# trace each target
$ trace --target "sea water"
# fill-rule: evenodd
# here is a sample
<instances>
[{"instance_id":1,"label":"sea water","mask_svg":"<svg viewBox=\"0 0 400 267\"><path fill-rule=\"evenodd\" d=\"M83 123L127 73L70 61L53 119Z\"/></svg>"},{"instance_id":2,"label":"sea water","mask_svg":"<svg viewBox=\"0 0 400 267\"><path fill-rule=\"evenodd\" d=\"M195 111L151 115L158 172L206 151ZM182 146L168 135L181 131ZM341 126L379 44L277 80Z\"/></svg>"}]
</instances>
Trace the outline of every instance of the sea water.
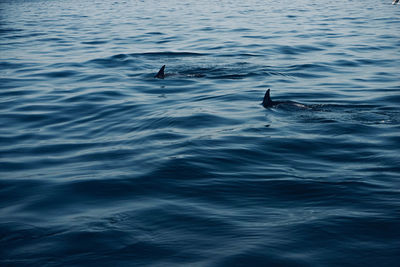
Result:
<instances>
[{"instance_id":1,"label":"sea water","mask_svg":"<svg viewBox=\"0 0 400 267\"><path fill-rule=\"evenodd\" d=\"M10 1L0 0L0 266L51 266L395 266L400 260L400 9L389 0L339 1L306 0L156 1L42 0ZM274 101L295 101L305 106L263 108L261 102L268 87ZM154 75L164 63L166 67L166 79L155 79Z\"/></svg>"}]
</instances>

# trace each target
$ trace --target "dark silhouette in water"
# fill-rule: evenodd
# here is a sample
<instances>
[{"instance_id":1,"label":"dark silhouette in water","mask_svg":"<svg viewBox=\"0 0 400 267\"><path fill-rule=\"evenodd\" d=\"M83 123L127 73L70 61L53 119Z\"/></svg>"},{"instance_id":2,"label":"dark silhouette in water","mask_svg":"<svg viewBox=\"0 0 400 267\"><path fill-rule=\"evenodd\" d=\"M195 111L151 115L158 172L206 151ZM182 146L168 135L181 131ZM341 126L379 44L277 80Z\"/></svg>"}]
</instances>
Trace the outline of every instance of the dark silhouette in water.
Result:
<instances>
[{"instance_id":1,"label":"dark silhouette in water","mask_svg":"<svg viewBox=\"0 0 400 267\"><path fill-rule=\"evenodd\" d=\"M191 71L187 71L187 70L180 73L169 73L165 74L165 69L166 65L163 65L158 72L154 77L155 78L163 79L167 77L171 77L192 78L198 78L205 77L205 75L200 73L194 73Z\"/></svg>"},{"instance_id":2,"label":"dark silhouette in water","mask_svg":"<svg viewBox=\"0 0 400 267\"><path fill-rule=\"evenodd\" d=\"M292 106L300 108L306 108L308 107L303 104L292 101L272 101L270 97L270 89L268 89L265 94L262 104L265 108L269 108L274 107L279 105Z\"/></svg>"},{"instance_id":3,"label":"dark silhouette in water","mask_svg":"<svg viewBox=\"0 0 400 267\"><path fill-rule=\"evenodd\" d=\"M263 107L267 108L271 108L280 105L285 105L286 107L290 107L290 106L294 107L303 108L307 108L307 106L303 104L292 101L272 101L270 97L270 89L268 89L265 94L262 103ZM158 72L154 77L156 78L163 79L165 78L165 73L164 73L166 65L163 65Z\"/></svg>"},{"instance_id":4,"label":"dark silhouette in water","mask_svg":"<svg viewBox=\"0 0 400 267\"><path fill-rule=\"evenodd\" d=\"M394 5L398 3L400 1L398 0L393 0L392 5Z\"/></svg>"},{"instance_id":5,"label":"dark silhouette in water","mask_svg":"<svg viewBox=\"0 0 400 267\"><path fill-rule=\"evenodd\" d=\"M164 79L165 75L164 71L165 69L165 65L164 65L160 68L159 72L155 75L155 78Z\"/></svg>"}]
</instances>

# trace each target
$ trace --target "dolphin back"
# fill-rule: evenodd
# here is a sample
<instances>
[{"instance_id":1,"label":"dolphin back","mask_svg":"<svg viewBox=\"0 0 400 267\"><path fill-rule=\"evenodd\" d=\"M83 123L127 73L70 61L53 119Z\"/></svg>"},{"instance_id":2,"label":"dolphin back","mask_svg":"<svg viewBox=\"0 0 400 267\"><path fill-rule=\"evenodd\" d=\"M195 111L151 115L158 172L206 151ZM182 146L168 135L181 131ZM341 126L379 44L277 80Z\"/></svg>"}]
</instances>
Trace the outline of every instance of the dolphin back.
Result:
<instances>
[{"instance_id":1,"label":"dolphin back","mask_svg":"<svg viewBox=\"0 0 400 267\"><path fill-rule=\"evenodd\" d=\"M160 68L159 72L155 75L155 78L164 79L165 75L164 71L165 69L165 65L164 65Z\"/></svg>"},{"instance_id":2,"label":"dolphin back","mask_svg":"<svg viewBox=\"0 0 400 267\"><path fill-rule=\"evenodd\" d=\"M265 108L271 107L273 106L273 102L270 97L270 89L268 89L265 94L264 97L262 104Z\"/></svg>"}]
</instances>

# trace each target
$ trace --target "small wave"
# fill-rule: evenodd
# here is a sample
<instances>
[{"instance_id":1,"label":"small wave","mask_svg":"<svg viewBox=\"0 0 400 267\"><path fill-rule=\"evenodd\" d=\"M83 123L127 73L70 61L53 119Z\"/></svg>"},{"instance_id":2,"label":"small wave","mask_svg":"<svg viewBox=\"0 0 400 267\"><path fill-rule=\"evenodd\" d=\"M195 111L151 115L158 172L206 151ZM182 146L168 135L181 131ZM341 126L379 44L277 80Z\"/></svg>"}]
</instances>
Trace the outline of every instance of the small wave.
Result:
<instances>
[{"instance_id":1,"label":"small wave","mask_svg":"<svg viewBox=\"0 0 400 267\"><path fill-rule=\"evenodd\" d=\"M68 95L64 95L66 96L60 100L63 102L67 103L84 102L82 103L88 102L90 103L111 100L115 100L119 98L122 98L126 95L121 92L117 90L110 90L104 89L98 92L92 92L88 91L88 92L83 91L78 94Z\"/></svg>"},{"instance_id":2,"label":"small wave","mask_svg":"<svg viewBox=\"0 0 400 267\"><path fill-rule=\"evenodd\" d=\"M306 45L292 46L283 45L276 47L276 49L279 52L283 54L292 55L296 55L298 54L311 52L320 51L324 50L324 49L319 47Z\"/></svg>"},{"instance_id":3,"label":"small wave","mask_svg":"<svg viewBox=\"0 0 400 267\"><path fill-rule=\"evenodd\" d=\"M0 26L0 34L12 33L17 32L22 32L23 30L24 29L14 28L1 28Z\"/></svg>"},{"instance_id":4,"label":"small wave","mask_svg":"<svg viewBox=\"0 0 400 267\"><path fill-rule=\"evenodd\" d=\"M129 56L125 54L117 54L115 55L114 55L110 58L122 60L127 58Z\"/></svg>"},{"instance_id":5,"label":"small wave","mask_svg":"<svg viewBox=\"0 0 400 267\"><path fill-rule=\"evenodd\" d=\"M120 54L106 58L103 58L93 59L89 61L85 62L85 64L94 64L99 65L105 67L112 68L119 67L127 65L127 64L129 61L125 55L123 54Z\"/></svg>"},{"instance_id":6,"label":"small wave","mask_svg":"<svg viewBox=\"0 0 400 267\"><path fill-rule=\"evenodd\" d=\"M215 56L223 58L236 57L241 57L245 58L252 57L262 57L265 55L254 53L232 53L224 54L226 53L216 54Z\"/></svg>"},{"instance_id":7,"label":"small wave","mask_svg":"<svg viewBox=\"0 0 400 267\"><path fill-rule=\"evenodd\" d=\"M328 76L326 75L319 74L304 72L295 72L290 74L292 75L290 76L301 78L305 78L309 79L316 78L323 78Z\"/></svg>"},{"instance_id":8,"label":"small wave","mask_svg":"<svg viewBox=\"0 0 400 267\"><path fill-rule=\"evenodd\" d=\"M95 45L104 44L108 42L109 41L103 40L97 40L93 41L84 41L80 43L85 44Z\"/></svg>"},{"instance_id":9,"label":"small wave","mask_svg":"<svg viewBox=\"0 0 400 267\"><path fill-rule=\"evenodd\" d=\"M358 65L359 64L355 61L340 59L342 60L338 60L334 61L333 65L335 65L343 67L357 67Z\"/></svg>"},{"instance_id":10,"label":"small wave","mask_svg":"<svg viewBox=\"0 0 400 267\"><path fill-rule=\"evenodd\" d=\"M102 74L95 74L91 75L86 75L82 77L82 78L78 80L78 82L91 81L99 81L99 80L107 78L109 76Z\"/></svg>"},{"instance_id":11,"label":"small wave","mask_svg":"<svg viewBox=\"0 0 400 267\"><path fill-rule=\"evenodd\" d=\"M37 32L33 33L21 34L12 35L8 35L3 38L10 39L18 39L29 38L33 37L44 36L48 34L44 32Z\"/></svg>"},{"instance_id":12,"label":"small wave","mask_svg":"<svg viewBox=\"0 0 400 267\"><path fill-rule=\"evenodd\" d=\"M47 37L49 38L44 38L38 39L35 41L42 42L47 42L51 43L52 42L61 43L65 43L66 41L65 39L58 37Z\"/></svg>"},{"instance_id":13,"label":"small wave","mask_svg":"<svg viewBox=\"0 0 400 267\"><path fill-rule=\"evenodd\" d=\"M51 78L67 78L78 75L80 72L72 70L64 70L62 71L56 71L40 73L29 75L32 76L41 76Z\"/></svg>"},{"instance_id":14,"label":"small wave","mask_svg":"<svg viewBox=\"0 0 400 267\"><path fill-rule=\"evenodd\" d=\"M160 32L148 32L145 34L150 35L164 35L164 33Z\"/></svg>"},{"instance_id":15,"label":"small wave","mask_svg":"<svg viewBox=\"0 0 400 267\"><path fill-rule=\"evenodd\" d=\"M188 116L161 117L157 117L149 119L145 122L145 126L141 128L141 130L148 129L176 128L177 129L196 129L207 128L220 127L223 125L230 125L238 123L236 120L223 117L207 113L201 113Z\"/></svg>"},{"instance_id":16,"label":"small wave","mask_svg":"<svg viewBox=\"0 0 400 267\"><path fill-rule=\"evenodd\" d=\"M186 52L146 52L144 53L135 53L129 54L130 56L135 57L142 57L140 56L149 57L192 57L205 56L209 54L204 53Z\"/></svg>"},{"instance_id":17,"label":"small wave","mask_svg":"<svg viewBox=\"0 0 400 267\"><path fill-rule=\"evenodd\" d=\"M369 65L386 66L391 64L389 63L394 63L395 60L393 59L380 59L362 58L364 59L359 59L355 60L358 64L363 65Z\"/></svg>"},{"instance_id":18,"label":"small wave","mask_svg":"<svg viewBox=\"0 0 400 267\"><path fill-rule=\"evenodd\" d=\"M307 70L311 71L324 72L332 72L333 70L332 68L324 64L320 63L308 63L306 64L300 64L288 66L287 69L290 71Z\"/></svg>"},{"instance_id":19,"label":"small wave","mask_svg":"<svg viewBox=\"0 0 400 267\"><path fill-rule=\"evenodd\" d=\"M356 45L358 46L348 48L349 50L357 52L365 52L374 51L387 50L391 50L396 49L396 47L384 45L376 46L360 45Z\"/></svg>"},{"instance_id":20,"label":"small wave","mask_svg":"<svg viewBox=\"0 0 400 267\"><path fill-rule=\"evenodd\" d=\"M0 62L0 68L4 70L5 69L21 69L29 67L34 65L35 64L25 63L18 63L3 61L4 62Z\"/></svg>"},{"instance_id":21,"label":"small wave","mask_svg":"<svg viewBox=\"0 0 400 267\"><path fill-rule=\"evenodd\" d=\"M259 75L256 73L248 73L244 74L231 74L217 75L213 75L208 78L215 79L234 79L232 80L238 79L242 79Z\"/></svg>"}]
</instances>

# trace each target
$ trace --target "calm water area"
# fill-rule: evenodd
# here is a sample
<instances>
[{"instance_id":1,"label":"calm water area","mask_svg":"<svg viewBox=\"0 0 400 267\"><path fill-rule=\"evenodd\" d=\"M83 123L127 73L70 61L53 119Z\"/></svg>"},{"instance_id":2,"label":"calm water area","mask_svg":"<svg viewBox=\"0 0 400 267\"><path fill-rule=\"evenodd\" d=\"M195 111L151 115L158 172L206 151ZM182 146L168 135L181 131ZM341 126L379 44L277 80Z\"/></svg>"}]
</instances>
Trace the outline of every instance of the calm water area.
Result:
<instances>
[{"instance_id":1,"label":"calm water area","mask_svg":"<svg viewBox=\"0 0 400 267\"><path fill-rule=\"evenodd\" d=\"M0 266L398 266L400 259L400 5L391 5L391 0L338 1L306 0L155 1L43 0L0 0ZM283 104L264 109L261 103L268 87L274 101L296 101L299 105ZM164 79L153 78L162 65L166 65Z\"/></svg>"}]
</instances>

